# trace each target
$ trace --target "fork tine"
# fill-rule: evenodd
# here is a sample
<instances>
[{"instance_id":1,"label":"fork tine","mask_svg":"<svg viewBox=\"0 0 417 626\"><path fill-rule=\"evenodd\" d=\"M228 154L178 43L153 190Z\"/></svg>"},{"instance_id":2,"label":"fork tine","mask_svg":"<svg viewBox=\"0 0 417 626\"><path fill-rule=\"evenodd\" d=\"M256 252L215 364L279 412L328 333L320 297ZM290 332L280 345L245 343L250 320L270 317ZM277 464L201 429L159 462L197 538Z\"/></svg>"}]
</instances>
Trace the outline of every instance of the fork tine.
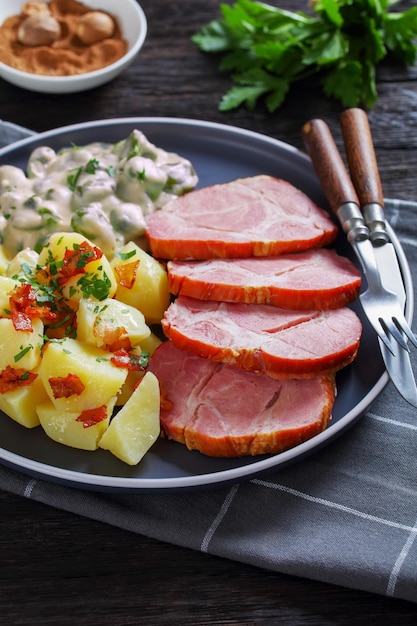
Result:
<instances>
[{"instance_id":1,"label":"fork tine","mask_svg":"<svg viewBox=\"0 0 417 626\"><path fill-rule=\"evenodd\" d=\"M415 347L417 347L417 338L416 336L411 329L406 321L406 320L401 318L400 322L399 318L394 316L393 320L399 330L405 333L408 338Z\"/></svg>"},{"instance_id":2,"label":"fork tine","mask_svg":"<svg viewBox=\"0 0 417 626\"><path fill-rule=\"evenodd\" d=\"M386 320L381 318L380 320L381 324L385 329L387 333L390 333L401 347L402 348L407 351L410 352L407 342L402 333L398 328L394 321L390 319Z\"/></svg>"},{"instance_id":3,"label":"fork tine","mask_svg":"<svg viewBox=\"0 0 417 626\"><path fill-rule=\"evenodd\" d=\"M383 333L377 333L378 336L390 352L394 357L396 356L396 352L393 348L392 344L387 335L385 329Z\"/></svg>"},{"instance_id":4,"label":"fork tine","mask_svg":"<svg viewBox=\"0 0 417 626\"><path fill-rule=\"evenodd\" d=\"M393 346L393 343L389 336L389 332L387 328L383 324L383 320L380 318L371 320L368 316L368 319L371 323L376 333L380 340L384 343L385 347L389 350L392 355L395 356L396 352Z\"/></svg>"}]
</instances>

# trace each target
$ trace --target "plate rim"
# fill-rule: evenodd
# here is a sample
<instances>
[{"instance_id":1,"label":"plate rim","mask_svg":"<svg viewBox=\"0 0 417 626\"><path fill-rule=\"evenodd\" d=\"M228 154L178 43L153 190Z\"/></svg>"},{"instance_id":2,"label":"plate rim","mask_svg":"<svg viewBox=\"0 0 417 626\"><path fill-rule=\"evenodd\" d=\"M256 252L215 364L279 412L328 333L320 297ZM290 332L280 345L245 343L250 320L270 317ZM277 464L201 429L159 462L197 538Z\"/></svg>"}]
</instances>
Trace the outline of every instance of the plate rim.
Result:
<instances>
[{"instance_id":1,"label":"plate rim","mask_svg":"<svg viewBox=\"0 0 417 626\"><path fill-rule=\"evenodd\" d=\"M246 480L255 476L281 469L296 462L299 456L299 462L334 439L349 426L358 421L390 380L386 369L381 376L358 403L329 428L291 449L235 468L187 476L148 478L109 476L62 468L28 458L0 447L0 463L39 478L81 488L102 491L114 491L147 492L188 490L219 486ZM108 118L71 124L38 133L25 129L31 135L0 148L0 158L10 152L43 139L53 138L72 131L76 132L106 126L152 124L175 126L188 126L214 130L264 142L289 153L304 161L307 167L311 166L311 161L307 154L290 144L262 133L228 124L197 119L150 116L136 117ZM414 308L412 276L404 251L393 229L388 223L388 230L398 257L405 284L406 296L405 314L408 322L412 321Z\"/></svg>"}]
</instances>

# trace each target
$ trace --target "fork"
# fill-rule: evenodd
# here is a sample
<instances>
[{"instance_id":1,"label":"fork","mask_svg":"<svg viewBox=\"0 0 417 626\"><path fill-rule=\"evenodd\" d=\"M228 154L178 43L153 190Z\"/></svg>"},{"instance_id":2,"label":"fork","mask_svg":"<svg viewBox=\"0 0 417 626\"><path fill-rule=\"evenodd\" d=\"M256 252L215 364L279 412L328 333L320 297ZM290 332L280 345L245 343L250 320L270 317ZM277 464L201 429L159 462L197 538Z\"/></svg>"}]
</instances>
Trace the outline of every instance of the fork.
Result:
<instances>
[{"instance_id":1,"label":"fork","mask_svg":"<svg viewBox=\"0 0 417 626\"><path fill-rule=\"evenodd\" d=\"M313 119L306 123L301 130L301 134L325 194L332 210L338 218L362 266L368 285L367 290L359 296L363 310L378 336L391 353L395 355L397 345L408 352L410 352L403 332L417 348L417 341L406 320L397 295L383 286L370 237L370 232L361 211L358 195L328 126L323 120Z\"/></svg>"},{"instance_id":2,"label":"fork","mask_svg":"<svg viewBox=\"0 0 417 626\"><path fill-rule=\"evenodd\" d=\"M386 262L395 263L398 267L398 260L386 228L384 212L384 198L371 131L367 114L364 110L357 108L352 108L344 110L340 117L342 132L350 174L357 193L366 224L370 232L370 238L377 252L381 252L387 256ZM386 325L386 330L395 338L402 347L408 350L408 345L402 333L417 347L417 340L403 314L403 309L400 305L397 297L397 302L393 304L392 317L380 321Z\"/></svg>"}]
</instances>

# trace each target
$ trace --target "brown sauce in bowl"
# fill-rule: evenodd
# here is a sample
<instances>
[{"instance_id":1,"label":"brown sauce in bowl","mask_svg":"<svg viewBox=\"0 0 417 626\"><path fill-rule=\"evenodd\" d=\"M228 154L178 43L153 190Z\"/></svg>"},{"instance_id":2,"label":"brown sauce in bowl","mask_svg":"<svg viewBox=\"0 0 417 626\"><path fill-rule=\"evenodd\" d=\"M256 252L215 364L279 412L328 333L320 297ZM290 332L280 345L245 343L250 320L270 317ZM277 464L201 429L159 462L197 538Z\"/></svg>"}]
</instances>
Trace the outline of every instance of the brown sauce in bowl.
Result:
<instances>
[{"instance_id":1,"label":"brown sauce in bowl","mask_svg":"<svg viewBox=\"0 0 417 626\"><path fill-rule=\"evenodd\" d=\"M75 0L51 0L47 5L52 15L59 21L61 28L61 36L54 42L48 45L28 46L19 43L17 33L20 25L25 18L24 14L8 17L0 27L0 61L21 71L42 75L55 76L67 76L95 71L113 63L122 57L127 51L127 42L124 40L119 26L114 18L115 28L113 35L101 41L88 45L82 43L76 34L76 30L79 18L92 9Z\"/></svg>"}]
</instances>

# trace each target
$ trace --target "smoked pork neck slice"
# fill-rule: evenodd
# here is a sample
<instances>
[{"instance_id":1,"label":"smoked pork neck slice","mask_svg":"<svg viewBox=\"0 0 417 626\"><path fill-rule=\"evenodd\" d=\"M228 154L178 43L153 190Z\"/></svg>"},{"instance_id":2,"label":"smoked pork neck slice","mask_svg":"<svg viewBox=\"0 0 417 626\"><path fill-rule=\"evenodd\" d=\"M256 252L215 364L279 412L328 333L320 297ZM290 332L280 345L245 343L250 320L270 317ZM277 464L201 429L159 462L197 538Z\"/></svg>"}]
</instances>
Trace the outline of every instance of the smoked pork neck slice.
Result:
<instances>
[{"instance_id":1,"label":"smoked pork neck slice","mask_svg":"<svg viewBox=\"0 0 417 626\"><path fill-rule=\"evenodd\" d=\"M333 241L338 229L325 212L321 209L307 196L288 182L265 175L261 175L207 187L193 191L170 202L161 209L148 216L146 232L150 249L154 257L164 259L200 259L263 256L268 256L305 250L314 247L325 246Z\"/></svg>"},{"instance_id":2,"label":"smoked pork neck slice","mask_svg":"<svg viewBox=\"0 0 417 626\"><path fill-rule=\"evenodd\" d=\"M268 377L247 372L225 365L213 362L178 349L169 341L160 345L151 357L149 368L159 379L163 393L161 413L161 426L163 435L209 456L218 457L236 457L269 453L278 453L305 441L324 430L329 422L335 398L334 376L302 380L279 381Z\"/></svg>"},{"instance_id":3,"label":"smoked pork neck slice","mask_svg":"<svg viewBox=\"0 0 417 626\"><path fill-rule=\"evenodd\" d=\"M180 295L168 308L162 321L163 332L178 348L187 350L196 355L251 371L265 373L277 379L310 378L333 373L350 363L356 357L361 334L361 322L355 313L347 307L326 311L297 311L259 304L230 303L198 300Z\"/></svg>"},{"instance_id":4,"label":"smoked pork neck slice","mask_svg":"<svg viewBox=\"0 0 417 626\"><path fill-rule=\"evenodd\" d=\"M310 309L325 310L342 307L356 299L359 292L361 281L360 273L350 260L337 254L334 250L322 249L313 249L305 252L271 257L256 257L244 259L215 259L204 261L168 261L168 272L170 291L175 295L179 294L203 300L210 300L266 304L299 310L306 310Z\"/></svg>"}]
</instances>

